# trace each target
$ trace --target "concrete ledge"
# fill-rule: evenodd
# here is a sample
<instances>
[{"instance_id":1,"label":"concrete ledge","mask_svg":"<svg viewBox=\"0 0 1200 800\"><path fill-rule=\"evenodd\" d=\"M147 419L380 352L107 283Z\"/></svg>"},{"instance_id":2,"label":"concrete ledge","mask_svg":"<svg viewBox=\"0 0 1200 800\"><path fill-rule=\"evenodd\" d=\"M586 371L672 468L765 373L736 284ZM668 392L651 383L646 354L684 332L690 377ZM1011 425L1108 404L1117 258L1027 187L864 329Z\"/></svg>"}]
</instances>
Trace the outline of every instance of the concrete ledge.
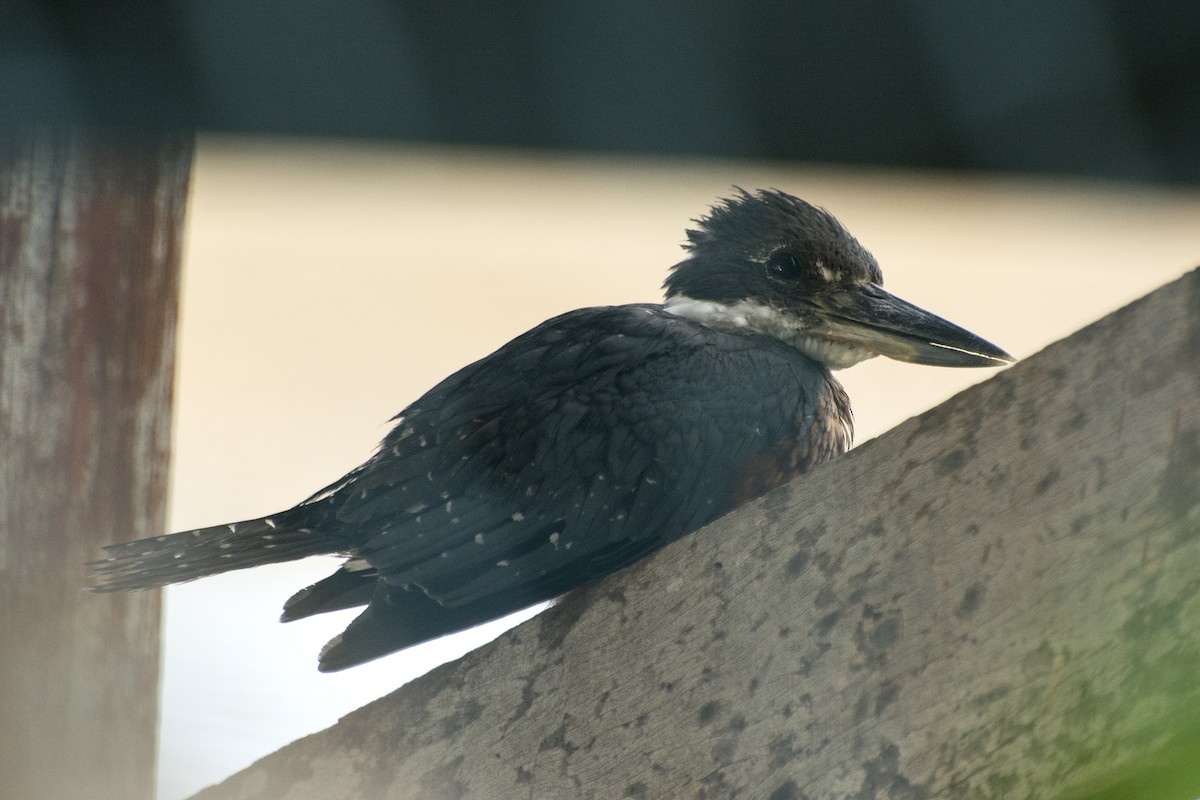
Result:
<instances>
[{"instance_id":1,"label":"concrete ledge","mask_svg":"<svg viewBox=\"0 0 1200 800\"><path fill-rule=\"evenodd\" d=\"M576 594L493 643L347 716L334 727L289 745L196 797L216 798L794 798L1049 797L1113 785L1200 724L1200 272L1193 272L800 480L781 488L624 572Z\"/></svg>"}]
</instances>

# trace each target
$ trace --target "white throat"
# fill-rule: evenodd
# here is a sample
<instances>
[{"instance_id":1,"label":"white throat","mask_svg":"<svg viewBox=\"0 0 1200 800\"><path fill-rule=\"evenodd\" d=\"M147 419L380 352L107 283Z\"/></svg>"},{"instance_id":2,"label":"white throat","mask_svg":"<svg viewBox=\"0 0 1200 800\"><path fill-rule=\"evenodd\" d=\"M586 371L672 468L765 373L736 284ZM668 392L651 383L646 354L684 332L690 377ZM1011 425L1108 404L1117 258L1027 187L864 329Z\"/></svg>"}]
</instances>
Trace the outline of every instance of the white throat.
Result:
<instances>
[{"instance_id":1,"label":"white throat","mask_svg":"<svg viewBox=\"0 0 1200 800\"><path fill-rule=\"evenodd\" d=\"M864 348L811 333L805 329L801 320L774 307L749 300L740 300L732 304L693 299L684 295L673 295L665 298L664 311L724 332L735 333L755 333L770 336L787 343L831 370L849 367L878 354Z\"/></svg>"}]
</instances>

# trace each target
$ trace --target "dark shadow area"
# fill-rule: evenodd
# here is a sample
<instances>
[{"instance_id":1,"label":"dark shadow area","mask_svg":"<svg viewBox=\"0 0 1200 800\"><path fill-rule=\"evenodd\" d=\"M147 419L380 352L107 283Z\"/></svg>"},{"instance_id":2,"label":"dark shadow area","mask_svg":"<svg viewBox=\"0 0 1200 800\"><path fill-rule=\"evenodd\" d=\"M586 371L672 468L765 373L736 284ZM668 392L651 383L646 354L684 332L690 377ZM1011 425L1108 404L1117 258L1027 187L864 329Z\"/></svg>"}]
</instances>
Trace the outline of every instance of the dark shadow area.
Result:
<instances>
[{"instance_id":1,"label":"dark shadow area","mask_svg":"<svg viewBox=\"0 0 1200 800\"><path fill-rule=\"evenodd\" d=\"M541 2L425 4L368 0L212 4L195 0L147 7L29 2L10 3L0 33L0 124L9 126L34 120L274 134L359 137L585 151L724 156L878 165L1055 173L1183 184L1200 181L1200 5L1122 0L1045 3L1023 0L992 8L934 0L773 3L639 3L623 0L565 5Z\"/></svg>"}]
</instances>

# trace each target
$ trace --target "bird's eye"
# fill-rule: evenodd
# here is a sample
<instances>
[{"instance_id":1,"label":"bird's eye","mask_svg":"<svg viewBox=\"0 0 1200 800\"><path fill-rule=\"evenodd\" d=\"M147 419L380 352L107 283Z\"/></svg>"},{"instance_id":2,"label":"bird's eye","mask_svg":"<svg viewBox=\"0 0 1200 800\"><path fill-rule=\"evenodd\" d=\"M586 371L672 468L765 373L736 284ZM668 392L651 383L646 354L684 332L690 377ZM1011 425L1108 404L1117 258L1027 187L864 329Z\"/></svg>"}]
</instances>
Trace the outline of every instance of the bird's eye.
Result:
<instances>
[{"instance_id":1,"label":"bird's eye","mask_svg":"<svg viewBox=\"0 0 1200 800\"><path fill-rule=\"evenodd\" d=\"M772 276L788 280L799 278L802 274L802 266L798 257L793 253L787 250L779 250L771 255L767 262L767 267Z\"/></svg>"}]
</instances>

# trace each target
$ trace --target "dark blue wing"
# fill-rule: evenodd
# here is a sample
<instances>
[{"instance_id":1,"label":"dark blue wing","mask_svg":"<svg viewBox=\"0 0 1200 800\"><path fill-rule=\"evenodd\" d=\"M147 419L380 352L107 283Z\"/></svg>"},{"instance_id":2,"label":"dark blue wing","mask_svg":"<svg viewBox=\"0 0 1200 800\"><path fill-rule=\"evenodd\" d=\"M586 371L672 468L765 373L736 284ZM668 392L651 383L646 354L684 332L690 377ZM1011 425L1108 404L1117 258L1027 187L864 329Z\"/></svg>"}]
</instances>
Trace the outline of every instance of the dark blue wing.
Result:
<instances>
[{"instance_id":1,"label":"dark blue wing","mask_svg":"<svg viewBox=\"0 0 1200 800\"><path fill-rule=\"evenodd\" d=\"M627 565L727 511L846 449L849 444L849 409L845 394L825 369L774 338L719 333L648 305L578 310L546 322L442 382L404 411L372 460L304 504L316 527L336 530L353 557L344 570L298 594L285 605L284 620L372 599L369 608L322 652L321 669L338 669L547 600Z\"/></svg>"},{"instance_id":2,"label":"dark blue wing","mask_svg":"<svg viewBox=\"0 0 1200 800\"><path fill-rule=\"evenodd\" d=\"M746 465L776 459L782 445L794 455L800 437L810 450L796 463L801 469L831 456L848 445L818 415L834 390L827 372L792 349L767 338L722 335L649 306L579 310L546 323L441 383L405 411L375 457L356 473L344 495L333 498L338 523L354 548L390 585L418 588L443 605L456 606L512 591L550 596L620 567L650 550L701 526L743 499Z\"/></svg>"}]
</instances>

